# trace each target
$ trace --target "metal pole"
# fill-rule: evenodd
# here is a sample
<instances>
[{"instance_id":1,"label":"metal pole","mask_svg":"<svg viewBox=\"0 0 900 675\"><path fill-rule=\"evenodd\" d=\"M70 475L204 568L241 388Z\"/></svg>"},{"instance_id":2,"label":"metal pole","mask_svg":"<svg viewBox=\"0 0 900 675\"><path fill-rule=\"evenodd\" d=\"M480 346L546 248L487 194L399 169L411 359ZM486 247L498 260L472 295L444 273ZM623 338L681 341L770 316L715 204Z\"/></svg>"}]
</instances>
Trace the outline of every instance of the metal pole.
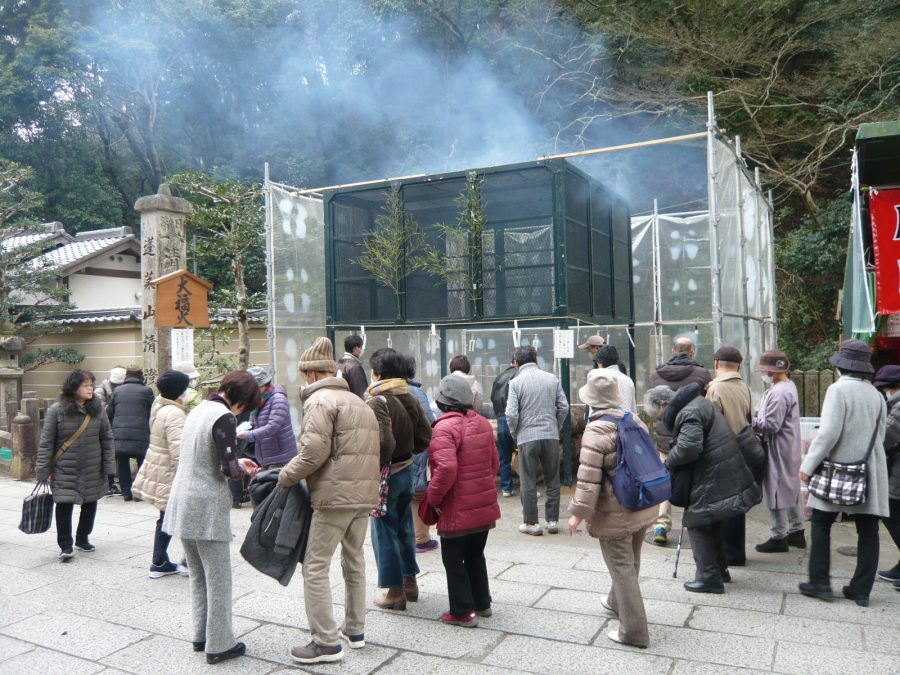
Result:
<instances>
[{"instance_id":1,"label":"metal pole","mask_svg":"<svg viewBox=\"0 0 900 675\"><path fill-rule=\"evenodd\" d=\"M768 209L767 229L769 234L768 268L769 278L769 313L773 328L773 343L772 348L777 348L778 340L777 303L775 288L775 273L774 250L775 245L774 238L774 206L772 190L769 190L767 203Z\"/></svg>"},{"instance_id":2,"label":"metal pole","mask_svg":"<svg viewBox=\"0 0 900 675\"><path fill-rule=\"evenodd\" d=\"M653 207L653 214L651 223L652 231L652 236L651 240L653 248L652 252L652 256L654 276L654 319L655 327L657 352L656 357L657 363L662 363L663 347L661 303L661 266L658 200L654 198Z\"/></svg>"},{"instance_id":3,"label":"metal pole","mask_svg":"<svg viewBox=\"0 0 900 675\"><path fill-rule=\"evenodd\" d=\"M703 138L707 132L696 132L694 133L626 144L560 154L541 156L538 161L554 159L562 159L587 156L591 155L624 150L647 147L656 145L681 142L689 140Z\"/></svg>"},{"instance_id":4,"label":"metal pole","mask_svg":"<svg viewBox=\"0 0 900 675\"><path fill-rule=\"evenodd\" d=\"M694 133L621 145L599 148L576 152L543 156L539 157L537 161L587 156L597 154L646 147L663 144L681 142L705 137L706 132L696 132ZM412 175L327 186L293 191L292 194L297 196L353 187L360 187L379 183L401 181L426 177L427 174L414 174Z\"/></svg>"},{"instance_id":5,"label":"metal pole","mask_svg":"<svg viewBox=\"0 0 900 675\"><path fill-rule=\"evenodd\" d=\"M274 287L275 283L274 262L274 229L273 200L271 194L271 186L269 178L269 164L267 161L264 165L264 191L266 216L265 221L266 243L267 296L268 312L267 340L270 366L273 370L273 378L277 383L278 377L278 370L276 361L275 338L275 332Z\"/></svg>"},{"instance_id":6,"label":"metal pole","mask_svg":"<svg viewBox=\"0 0 900 675\"><path fill-rule=\"evenodd\" d=\"M745 357L742 366L745 378L749 381L749 368L750 362L749 357L751 348L749 314L750 310L749 305L748 280L747 267L748 259L746 249L746 239L744 218L743 214L744 200L742 185L743 173L741 167L741 146L740 135L735 135L735 170L737 209L738 221L740 232L740 262L743 303L743 317Z\"/></svg>"},{"instance_id":7,"label":"metal pole","mask_svg":"<svg viewBox=\"0 0 900 675\"><path fill-rule=\"evenodd\" d=\"M715 119L713 91L707 92L708 106L707 135L708 200L710 219L709 225L710 243L710 259L712 290L713 330L713 345L721 343L723 331L723 318L721 312L721 282L718 243L718 233L719 219L716 191L715 142L717 129Z\"/></svg>"}]
</instances>

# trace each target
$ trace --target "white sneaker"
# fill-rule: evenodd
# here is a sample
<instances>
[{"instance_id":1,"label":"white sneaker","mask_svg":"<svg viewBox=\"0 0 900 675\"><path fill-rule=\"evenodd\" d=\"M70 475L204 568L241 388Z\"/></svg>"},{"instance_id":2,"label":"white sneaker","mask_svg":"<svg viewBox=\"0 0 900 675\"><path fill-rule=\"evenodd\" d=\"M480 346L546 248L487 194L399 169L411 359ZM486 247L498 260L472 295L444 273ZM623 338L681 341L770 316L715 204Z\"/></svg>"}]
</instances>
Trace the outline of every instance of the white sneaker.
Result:
<instances>
[{"instance_id":1,"label":"white sneaker","mask_svg":"<svg viewBox=\"0 0 900 675\"><path fill-rule=\"evenodd\" d=\"M546 527L548 534L556 534L559 532L558 523L557 521L547 521Z\"/></svg>"},{"instance_id":2,"label":"white sneaker","mask_svg":"<svg viewBox=\"0 0 900 675\"><path fill-rule=\"evenodd\" d=\"M600 603L603 608L614 614L618 613L611 607L608 601L608 596L603 594L600 598Z\"/></svg>"},{"instance_id":3,"label":"white sneaker","mask_svg":"<svg viewBox=\"0 0 900 675\"><path fill-rule=\"evenodd\" d=\"M504 498L508 498L514 496L515 492L511 490L512 491L504 491L503 490L502 495Z\"/></svg>"},{"instance_id":4,"label":"white sneaker","mask_svg":"<svg viewBox=\"0 0 900 675\"><path fill-rule=\"evenodd\" d=\"M625 644L625 642L620 638L619 634L618 629L608 632L608 638L614 642L621 644Z\"/></svg>"},{"instance_id":5,"label":"white sneaker","mask_svg":"<svg viewBox=\"0 0 900 675\"><path fill-rule=\"evenodd\" d=\"M364 648L366 645L364 639L364 634L362 634L351 636L347 634L341 629L339 634L341 638L346 641L351 649L357 649Z\"/></svg>"},{"instance_id":6,"label":"white sneaker","mask_svg":"<svg viewBox=\"0 0 900 675\"><path fill-rule=\"evenodd\" d=\"M541 524L530 524L522 523L519 527L519 532L527 534L534 536L540 536L544 533L540 525Z\"/></svg>"},{"instance_id":7,"label":"white sneaker","mask_svg":"<svg viewBox=\"0 0 900 675\"><path fill-rule=\"evenodd\" d=\"M613 641L620 644L646 649L647 645L639 645L630 643L625 641L620 637L618 629L608 632L608 638Z\"/></svg>"}]
</instances>

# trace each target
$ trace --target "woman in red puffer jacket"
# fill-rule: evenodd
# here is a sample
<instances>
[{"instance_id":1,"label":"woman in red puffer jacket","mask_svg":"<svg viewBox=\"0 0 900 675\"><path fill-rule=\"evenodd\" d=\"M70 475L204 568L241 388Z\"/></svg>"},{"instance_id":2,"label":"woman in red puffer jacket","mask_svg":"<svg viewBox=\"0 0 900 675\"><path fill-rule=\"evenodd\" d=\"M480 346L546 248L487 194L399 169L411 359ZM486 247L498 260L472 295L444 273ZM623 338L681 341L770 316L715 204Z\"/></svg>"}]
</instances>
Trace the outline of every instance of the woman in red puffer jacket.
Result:
<instances>
[{"instance_id":1,"label":"woman in red puffer jacket","mask_svg":"<svg viewBox=\"0 0 900 675\"><path fill-rule=\"evenodd\" d=\"M435 421L428 453L432 477L426 493L427 503L438 512L437 528L441 541L442 560L446 571L450 609L440 617L446 623L468 627L477 627L477 616L491 616L491 599L484 553L488 532L500 517L495 481L499 465L492 428L486 419L472 410L473 396L467 382L460 377L448 376L441 381L435 401L444 414Z\"/></svg>"}]
</instances>

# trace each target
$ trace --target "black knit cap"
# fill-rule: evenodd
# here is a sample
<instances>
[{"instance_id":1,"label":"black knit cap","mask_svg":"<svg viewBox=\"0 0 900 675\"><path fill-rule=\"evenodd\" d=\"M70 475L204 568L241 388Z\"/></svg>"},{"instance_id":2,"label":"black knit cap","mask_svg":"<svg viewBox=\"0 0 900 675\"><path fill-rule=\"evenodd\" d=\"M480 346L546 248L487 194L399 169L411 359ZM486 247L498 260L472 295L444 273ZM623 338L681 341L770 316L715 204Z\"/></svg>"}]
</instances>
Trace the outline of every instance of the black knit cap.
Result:
<instances>
[{"instance_id":1,"label":"black knit cap","mask_svg":"<svg viewBox=\"0 0 900 675\"><path fill-rule=\"evenodd\" d=\"M156 386L161 396L169 400L174 401L184 393L189 385L190 379L187 374L174 370L167 370L156 380Z\"/></svg>"}]
</instances>

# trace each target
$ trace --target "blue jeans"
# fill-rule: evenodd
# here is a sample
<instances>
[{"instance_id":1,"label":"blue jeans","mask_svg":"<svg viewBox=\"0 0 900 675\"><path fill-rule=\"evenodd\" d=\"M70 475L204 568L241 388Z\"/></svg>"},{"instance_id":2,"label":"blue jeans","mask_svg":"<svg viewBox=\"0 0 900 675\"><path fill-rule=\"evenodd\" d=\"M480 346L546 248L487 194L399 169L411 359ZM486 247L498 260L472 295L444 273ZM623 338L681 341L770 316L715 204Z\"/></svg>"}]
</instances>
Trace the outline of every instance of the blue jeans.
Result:
<instances>
[{"instance_id":1,"label":"blue jeans","mask_svg":"<svg viewBox=\"0 0 900 675\"><path fill-rule=\"evenodd\" d=\"M514 442L511 436L505 415L501 415L497 417L497 443L500 465L500 475L501 487L503 491L510 492L513 490L511 463Z\"/></svg>"},{"instance_id":2,"label":"blue jeans","mask_svg":"<svg viewBox=\"0 0 900 675\"><path fill-rule=\"evenodd\" d=\"M408 466L390 477L387 512L383 517L371 519L371 535L378 573L378 587L383 588L402 587L406 576L412 576L420 572L415 557L415 534L410 504L413 497L413 466Z\"/></svg>"}]
</instances>

